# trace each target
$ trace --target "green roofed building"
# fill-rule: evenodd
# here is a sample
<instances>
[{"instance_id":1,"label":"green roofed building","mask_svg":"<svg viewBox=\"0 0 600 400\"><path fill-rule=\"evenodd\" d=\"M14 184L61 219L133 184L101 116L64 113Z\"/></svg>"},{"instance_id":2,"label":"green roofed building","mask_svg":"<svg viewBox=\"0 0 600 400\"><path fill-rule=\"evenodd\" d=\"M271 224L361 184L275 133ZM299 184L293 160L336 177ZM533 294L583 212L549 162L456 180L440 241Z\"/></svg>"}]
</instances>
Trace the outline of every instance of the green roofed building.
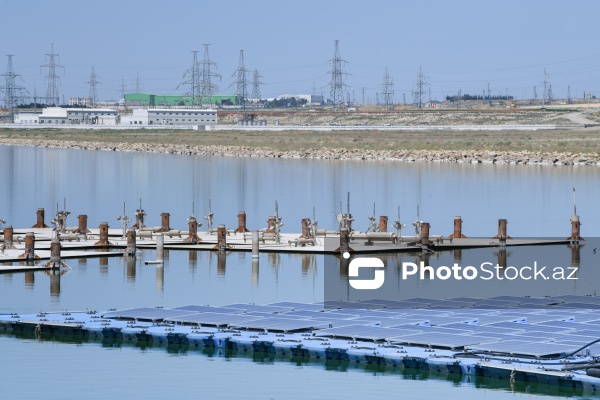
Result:
<instances>
[{"instance_id":1,"label":"green roofed building","mask_svg":"<svg viewBox=\"0 0 600 400\"><path fill-rule=\"evenodd\" d=\"M192 107L200 104L213 106L238 105L237 96L233 95L214 95L209 98L197 98L195 103L193 96L183 95L160 95L141 93L130 93L124 95L124 100L128 106L153 107Z\"/></svg>"}]
</instances>

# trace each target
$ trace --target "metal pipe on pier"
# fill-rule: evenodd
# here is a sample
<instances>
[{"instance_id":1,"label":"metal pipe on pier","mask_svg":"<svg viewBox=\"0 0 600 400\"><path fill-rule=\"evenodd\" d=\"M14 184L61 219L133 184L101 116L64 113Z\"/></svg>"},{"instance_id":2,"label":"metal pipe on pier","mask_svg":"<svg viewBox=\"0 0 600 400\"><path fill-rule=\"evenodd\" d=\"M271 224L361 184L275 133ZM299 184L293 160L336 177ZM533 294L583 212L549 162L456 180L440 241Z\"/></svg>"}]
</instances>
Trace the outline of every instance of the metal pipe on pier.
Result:
<instances>
[{"instance_id":1,"label":"metal pipe on pier","mask_svg":"<svg viewBox=\"0 0 600 400\"><path fill-rule=\"evenodd\" d=\"M247 229L246 224L246 215L245 211L240 211L238 214L238 226L234 231L234 233L240 233L251 232Z\"/></svg>"},{"instance_id":2,"label":"metal pipe on pier","mask_svg":"<svg viewBox=\"0 0 600 400\"><path fill-rule=\"evenodd\" d=\"M16 248L13 243L13 239L14 231L13 227L9 225L6 225L4 229L4 248L7 249L16 249Z\"/></svg>"},{"instance_id":3,"label":"metal pipe on pier","mask_svg":"<svg viewBox=\"0 0 600 400\"><path fill-rule=\"evenodd\" d=\"M36 224L31 227L33 228L48 228L44 221L45 217L45 212L44 208L38 208L37 211L37 220Z\"/></svg>"},{"instance_id":4,"label":"metal pipe on pier","mask_svg":"<svg viewBox=\"0 0 600 400\"><path fill-rule=\"evenodd\" d=\"M109 226L107 222L101 222L99 226L99 241L95 243L95 245L104 246L108 246L112 244L108 241L108 232Z\"/></svg>"}]
</instances>

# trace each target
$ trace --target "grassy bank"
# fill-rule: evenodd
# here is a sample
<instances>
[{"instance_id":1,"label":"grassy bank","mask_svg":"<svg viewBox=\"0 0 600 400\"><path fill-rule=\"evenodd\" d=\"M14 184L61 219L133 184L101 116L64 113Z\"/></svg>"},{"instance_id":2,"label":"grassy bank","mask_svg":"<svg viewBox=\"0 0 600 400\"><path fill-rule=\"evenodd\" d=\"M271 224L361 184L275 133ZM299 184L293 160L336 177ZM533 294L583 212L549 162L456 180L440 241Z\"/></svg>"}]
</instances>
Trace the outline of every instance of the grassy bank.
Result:
<instances>
[{"instance_id":1,"label":"grassy bank","mask_svg":"<svg viewBox=\"0 0 600 400\"><path fill-rule=\"evenodd\" d=\"M84 143L96 142L103 143L183 145L190 146L242 146L250 148L269 148L280 151L313 149L325 147L333 149L396 150L454 150L477 151L528 151L546 154L551 153L577 153L600 154L600 127L576 130L559 130L510 132L434 131L427 132L419 131L412 132L408 131L395 132L391 131L344 131L330 132L308 131L266 132L212 131L184 131L142 130L115 131L52 129L47 130L37 129L0 129L0 142L6 143L13 139L74 141Z\"/></svg>"}]
</instances>

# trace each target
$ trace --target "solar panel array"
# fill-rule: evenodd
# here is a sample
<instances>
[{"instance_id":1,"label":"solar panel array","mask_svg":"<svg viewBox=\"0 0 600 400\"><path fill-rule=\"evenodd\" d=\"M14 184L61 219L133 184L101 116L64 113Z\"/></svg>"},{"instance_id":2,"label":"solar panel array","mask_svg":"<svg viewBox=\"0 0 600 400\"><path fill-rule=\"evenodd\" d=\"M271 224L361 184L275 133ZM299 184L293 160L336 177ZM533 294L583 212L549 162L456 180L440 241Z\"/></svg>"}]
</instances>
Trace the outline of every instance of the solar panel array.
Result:
<instances>
[{"instance_id":1,"label":"solar panel array","mask_svg":"<svg viewBox=\"0 0 600 400\"><path fill-rule=\"evenodd\" d=\"M188 305L171 309L142 307L105 313L103 318L110 318L239 329L278 332L309 332L318 337L393 343L404 346L419 346L486 353L541 357L565 354L575 351L600 338L600 313L594 308L579 308L572 305L595 305L600 307L600 297L564 296L552 298L515 298L508 295L489 299L456 298L443 301L417 298L404 301L393 301L373 299L356 303L334 302L307 304L291 302L281 302L262 306L251 304L234 304L217 307L211 306ZM600 342L587 348L594 355L600 355ZM407 303L416 307L407 309ZM521 308L525 303L528 308Z\"/></svg>"}]
</instances>

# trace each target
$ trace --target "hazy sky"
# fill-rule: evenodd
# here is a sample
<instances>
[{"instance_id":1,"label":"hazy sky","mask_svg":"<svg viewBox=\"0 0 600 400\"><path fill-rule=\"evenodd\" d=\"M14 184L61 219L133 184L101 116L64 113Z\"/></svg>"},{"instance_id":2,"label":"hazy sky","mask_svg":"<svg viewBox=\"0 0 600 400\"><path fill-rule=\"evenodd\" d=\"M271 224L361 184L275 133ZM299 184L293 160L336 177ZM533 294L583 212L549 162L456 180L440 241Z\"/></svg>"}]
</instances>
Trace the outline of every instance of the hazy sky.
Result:
<instances>
[{"instance_id":1,"label":"hazy sky","mask_svg":"<svg viewBox=\"0 0 600 400\"><path fill-rule=\"evenodd\" d=\"M222 74L219 93L233 94L233 74L238 65L239 50L244 49L247 70L259 69L265 83L260 89L264 98L287 93L322 93L328 97L331 65L335 39L340 39L341 57L345 60L347 90L360 102L364 88L366 101L374 101L376 92L380 92L385 66L395 81L395 98L402 102L402 93L409 101L420 64L430 85L432 97L439 99L458 92L480 94L489 81L493 94L508 92L518 98L531 97L535 84L540 95L545 66L555 97L565 97L570 84L572 96L582 96L584 91L600 95L600 50L598 43L600 0L576 1L456 1L442 0L412 1L353 0L251 1L247 0L205 1L44 1L0 0L0 73L6 70L6 54L14 54L14 70L22 76L21 84L32 94L35 85L39 97L45 96L47 69L40 68L53 42L61 65L59 94L67 97L88 97L90 72L93 65L99 78L98 92L100 100L119 99L122 78L128 91L134 91L138 74L142 91L160 94L186 93L187 87L176 89L184 72L192 63L192 50L203 50L202 43L210 43L211 59L219 64L216 72Z\"/></svg>"}]
</instances>

